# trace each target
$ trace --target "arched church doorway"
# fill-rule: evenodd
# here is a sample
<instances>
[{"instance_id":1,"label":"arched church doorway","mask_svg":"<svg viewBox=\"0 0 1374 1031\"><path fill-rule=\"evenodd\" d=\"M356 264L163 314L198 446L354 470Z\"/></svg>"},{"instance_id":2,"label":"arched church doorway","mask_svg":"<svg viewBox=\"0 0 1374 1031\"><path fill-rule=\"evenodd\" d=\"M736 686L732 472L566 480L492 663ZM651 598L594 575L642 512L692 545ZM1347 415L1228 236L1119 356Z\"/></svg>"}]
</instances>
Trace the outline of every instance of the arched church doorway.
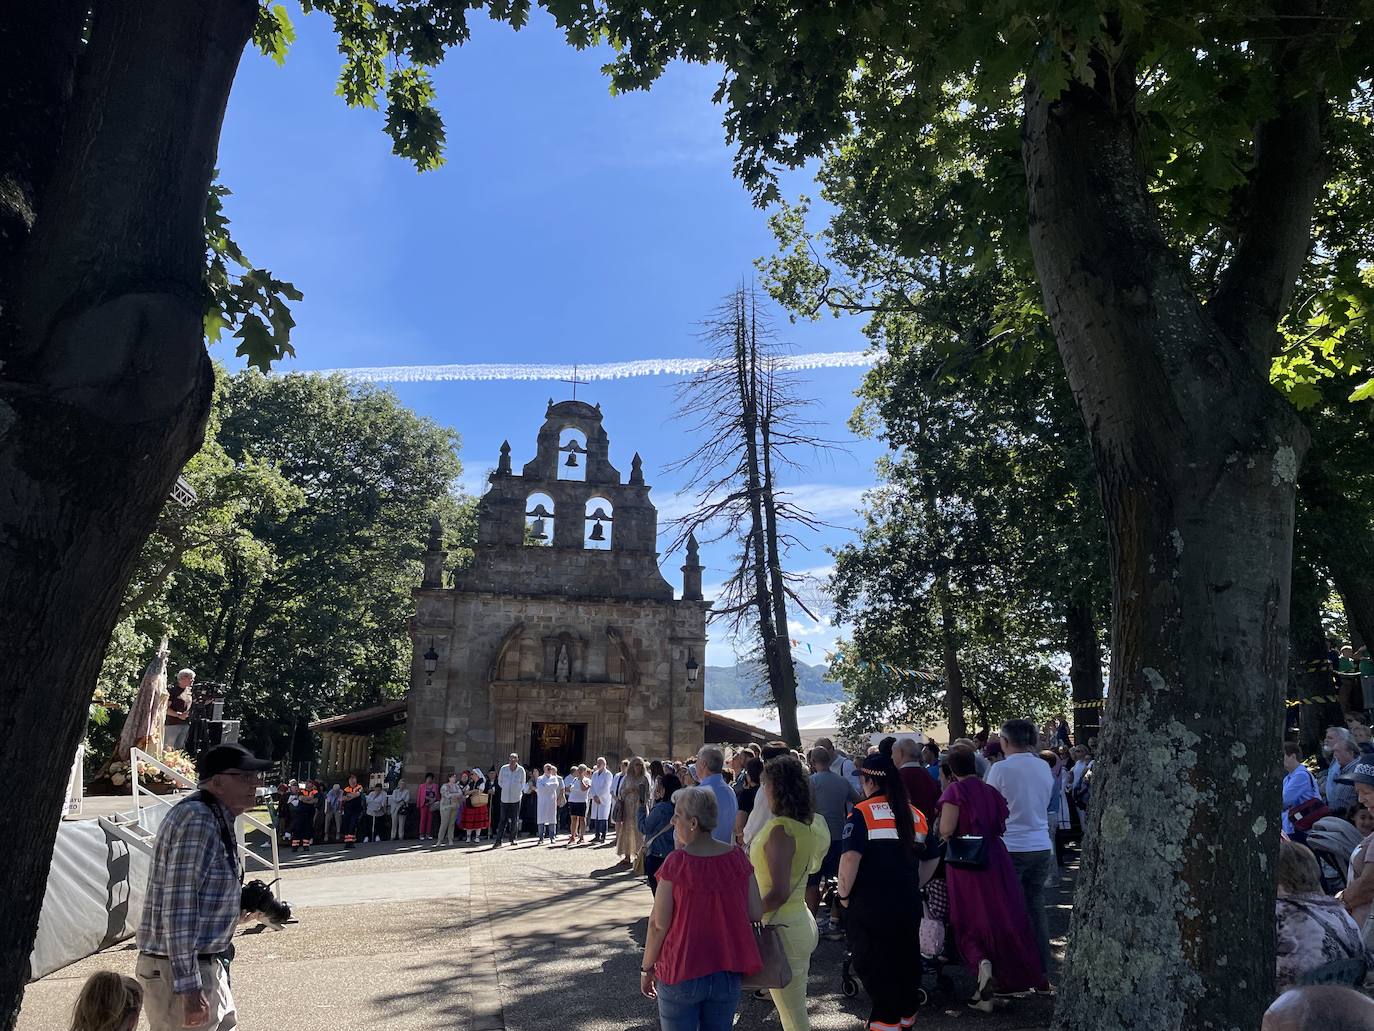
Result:
<instances>
[{"instance_id":1,"label":"arched church doorway","mask_svg":"<svg viewBox=\"0 0 1374 1031\"><path fill-rule=\"evenodd\" d=\"M545 763L553 763L561 775L566 775L573 764L589 762L585 753L586 747L587 723L533 722L531 730L528 768L541 772Z\"/></svg>"}]
</instances>

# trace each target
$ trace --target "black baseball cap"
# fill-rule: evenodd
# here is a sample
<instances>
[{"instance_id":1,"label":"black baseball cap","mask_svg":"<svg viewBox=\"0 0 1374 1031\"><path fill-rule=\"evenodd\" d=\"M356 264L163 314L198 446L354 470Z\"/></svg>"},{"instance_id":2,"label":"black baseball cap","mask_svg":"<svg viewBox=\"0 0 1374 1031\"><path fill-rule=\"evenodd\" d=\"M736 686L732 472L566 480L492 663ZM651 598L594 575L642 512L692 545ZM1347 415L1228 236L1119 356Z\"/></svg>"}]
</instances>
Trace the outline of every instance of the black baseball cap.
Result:
<instances>
[{"instance_id":1,"label":"black baseball cap","mask_svg":"<svg viewBox=\"0 0 1374 1031\"><path fill-rule=\"evenodd\" d=\"M1361 761L1346 770L1343 775L1336 778L1336 783L1347 785L1363 784L1374 787L1374 762L1368 761Z\"/></svg>"},{"instance_id":2,"label":"black baseball cap","mask_svg":"<svg viewBox=\"0 0 1374 1031\"><path fill-rule=\"evenodd\" d=\"M212 747L201 753L196 763L197 775L201 781L229 770L252 772L269 770L273 765L270 761L256 758L248 749L238 744L220 744Z\"/></svg>"}]
</instances>

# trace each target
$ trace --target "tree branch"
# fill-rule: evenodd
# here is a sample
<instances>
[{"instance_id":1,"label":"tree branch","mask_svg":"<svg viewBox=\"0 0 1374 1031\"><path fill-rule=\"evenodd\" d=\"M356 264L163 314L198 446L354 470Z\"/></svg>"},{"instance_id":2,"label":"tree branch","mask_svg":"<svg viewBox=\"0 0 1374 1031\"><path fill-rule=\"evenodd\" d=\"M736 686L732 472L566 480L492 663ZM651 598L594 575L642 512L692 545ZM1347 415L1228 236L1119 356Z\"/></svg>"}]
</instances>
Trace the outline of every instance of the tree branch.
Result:
<instances>
[{"instance_id":1,"label":"tree branch","mask_svg":"<svg viewBox=\"0 0 1374 1031\"><path fill-rule=\"evenodd\" d=\"M1319 90L1320 80L1309 68L1314 38L1310 35L1291 37L1275 48L1272 60L1279 97L1277 112L1255 129L1254 172L1240 203L1245 207L1238 221L1238 236L1232 260L1222 273L1208 308L1219 327L1239 346L1250 351L1258 365L1265 371L1281 345L1277 326L1290 305L1297 279L1309 251L1315 199L1326 174L1321 135L1322 101Z\"/></svg>"},{"instance_id":2,"label":"tree branch","mask_svg":"<svg viewBox=\"0 0 1374 1031\"><path fill-rule=\"evenodd\" d=\"M0 298L11 275L13 260L33 225L57 157L81 43L81 29L88 5L77 0L46 0L42 3L9 3L0 19L0 56L5 82L0 91Z\"/></svg>"}]
</instances>

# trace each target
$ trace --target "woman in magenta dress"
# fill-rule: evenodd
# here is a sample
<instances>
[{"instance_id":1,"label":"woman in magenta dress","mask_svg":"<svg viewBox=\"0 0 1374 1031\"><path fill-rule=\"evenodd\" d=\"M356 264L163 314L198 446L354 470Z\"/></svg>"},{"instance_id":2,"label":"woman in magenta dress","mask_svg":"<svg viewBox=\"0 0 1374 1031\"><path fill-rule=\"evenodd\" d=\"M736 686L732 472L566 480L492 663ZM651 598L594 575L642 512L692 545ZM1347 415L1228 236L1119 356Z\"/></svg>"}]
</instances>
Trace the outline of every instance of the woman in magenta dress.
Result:
<instances>
[{"instance_id":1,"label":"woman in magenta dress","mask_svg":"<svg viewBox=\"0 0 1374 1031\"><path fill-rule=\"evenodd\" d=\"M955 836L982 836L986 843L986 863L980 868L946 864L950 919L960 957L978 981L970 1006L990 1013L994 989L1005 993L1048 988L1047 974L1042 969L1023 894L1003 839L1009 806L999 791L978 779L973 751L957 746L949 751L947 761L953 781L940 798L939 826L941 837L947 840Z\"/></svg>"}]
</instances>

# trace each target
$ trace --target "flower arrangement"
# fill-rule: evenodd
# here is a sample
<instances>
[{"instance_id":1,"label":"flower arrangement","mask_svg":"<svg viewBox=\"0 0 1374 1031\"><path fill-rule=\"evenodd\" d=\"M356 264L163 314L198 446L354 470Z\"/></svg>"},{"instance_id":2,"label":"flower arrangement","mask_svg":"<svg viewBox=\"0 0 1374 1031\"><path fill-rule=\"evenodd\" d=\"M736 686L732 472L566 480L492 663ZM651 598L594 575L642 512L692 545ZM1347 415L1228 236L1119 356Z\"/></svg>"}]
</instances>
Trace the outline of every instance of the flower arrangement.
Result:
<instances>
[{"instance_id":1,"label":"flower arrangement","mask_svg":"<svg viewBox=\"0 0 1374 1031\"><path fill-rule=\"evenodd\" d=\"M158 767L146 762L139 762L137 774L141 785L151 788L168 788L180 785ZM161 762L183 776L195 781L195 769L194 762L188 754L180 750L168 748L164 750ZM130 762L115 760L108 766L108 774L111 784L117 787L121 787L129 783L132 776Z\"/></svg>"},{"instance_id":2,"label":"flower arrangement","mask_svg":"<svg viewBox=\"0 0 1374 1031\"><path fill-rule=\"evenodd\" d=\"M177 749L165 748L161 758L163 764L173 769L178 773L194 781L196 777L196 772L194 760L188 753Z\"/></svg>"},{"instance_id":3,"label":"flower arrangement","mask_svg":"<svg viewBox=\"0 0 1374 1031\"><path fill-rule=\"evenodd\" d=\"M129 780L129 776L130 766L128 762L116 760L110 763L108 767L108 772L109 778L112 784L117 787L125 785Z\"/></svg>"}]
</instances>

